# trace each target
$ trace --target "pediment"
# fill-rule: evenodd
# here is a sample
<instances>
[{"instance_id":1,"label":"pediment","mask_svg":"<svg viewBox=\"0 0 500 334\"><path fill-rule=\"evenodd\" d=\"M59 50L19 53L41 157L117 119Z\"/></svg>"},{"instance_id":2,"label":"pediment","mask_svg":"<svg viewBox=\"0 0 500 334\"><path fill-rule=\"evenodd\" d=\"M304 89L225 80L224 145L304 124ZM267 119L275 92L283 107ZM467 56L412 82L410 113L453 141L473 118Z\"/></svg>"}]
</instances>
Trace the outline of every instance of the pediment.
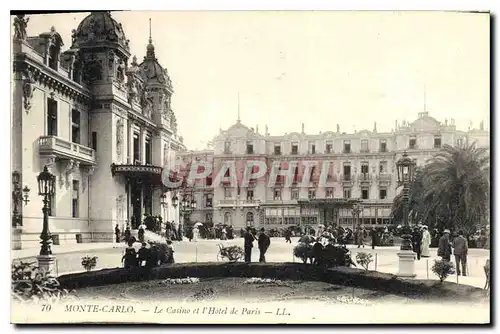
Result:
<instances>
[{"instance_id":1,"label":"pediment","mask_svg":"<svg viewBox=\"0 0 500 334\"><path fill-rule=\"evenodd\" d=\"M261 138L263 136L257 133L252 129L246 126L240 122L237 122L237 123L228 128L227 130L222 132L218 137L217 135L217 139L224 138L222 139L233 138L246 138L250 139Z\"/></svg>"},{"instance_id":2,"label":"pediment","mask_svg":"<svg viewBox=\"0 0 500 334\"><path fill-rule=\"evenodd\" d=\"M303 136L302 135L296 132L291 132L293 133L289 133L286 137L288 137L288 139L299 139Z\"/></svg>"},{"instance_id":3,"label":"pediment","mask_svg":"<svg viewBox=\"0 0 500 334\"><path fill-rule=\"evenodd\" d=\"M408 126L413 130L418 131L433 130L438 129L441 127L441 123L432 117L428 116L417 119Z\"/></svg>"}]
</instances>

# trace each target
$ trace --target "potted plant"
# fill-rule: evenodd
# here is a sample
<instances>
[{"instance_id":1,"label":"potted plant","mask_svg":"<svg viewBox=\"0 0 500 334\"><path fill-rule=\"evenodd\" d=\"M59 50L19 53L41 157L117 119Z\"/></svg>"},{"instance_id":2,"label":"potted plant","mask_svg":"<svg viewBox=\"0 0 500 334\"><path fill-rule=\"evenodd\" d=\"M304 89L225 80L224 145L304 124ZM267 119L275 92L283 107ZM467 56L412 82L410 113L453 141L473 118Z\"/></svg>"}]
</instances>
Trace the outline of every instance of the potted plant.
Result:
<instances>
[{"instance_id":1,"label":"potted plant","mask_svg":"<svg viewBox=\"0 0 500 334\"><path fill-rule=\"evenodd\" d=\"M97 263L97 258L99 257L93 256L94 257L86 256L84 257L82 257L82 261L81 264L85 270L90 271L96 267Z\"/></svg>"}]
</instances>

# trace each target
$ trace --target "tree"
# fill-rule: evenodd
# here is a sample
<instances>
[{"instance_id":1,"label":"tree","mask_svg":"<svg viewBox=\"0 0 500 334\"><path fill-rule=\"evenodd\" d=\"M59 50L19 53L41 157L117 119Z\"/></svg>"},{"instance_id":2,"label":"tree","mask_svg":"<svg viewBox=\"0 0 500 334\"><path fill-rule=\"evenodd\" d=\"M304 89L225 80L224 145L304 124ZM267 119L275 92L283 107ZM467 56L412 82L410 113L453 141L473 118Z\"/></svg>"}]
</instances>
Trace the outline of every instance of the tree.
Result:
<instances>
[{"instance_id":1,"label":"tree","mask_svg":"<svg viewBox=\"0 0 500 334\"><path fill-rule=\"evenodd\" d=\"M475 144L453 147L446 144L442 150L429 160L428 164L423 168L417 168L414 181L410 184L409 193L409 219L414 222L422 222L432 228L445 229L462 228L465 232L475 230L475 225L485 220L489 214L490 178L489 179L490 168L489 151L482 148L476 148ZM404 202L401 194L394 199L392 210L392 216L395 221L403 221L403 208Z\"/></svg>"},{"instance_id":2,"label":"tree","mask_svg":"<svg viewBox=\"0 0 500 334\"><path fill-rule=\"evenodd\" d=\"M426 217L433 215L447 218L444 223L449 228L455 227L470 230L477 224L486 220L489 212L490 182L490 163L489 150L482 148L476 148L474 143L470 145L453 146L445 145L442 151L435 155L424 169L424 198L429 199L428 205L424 215Z\"/></svg>"}]
</instances>

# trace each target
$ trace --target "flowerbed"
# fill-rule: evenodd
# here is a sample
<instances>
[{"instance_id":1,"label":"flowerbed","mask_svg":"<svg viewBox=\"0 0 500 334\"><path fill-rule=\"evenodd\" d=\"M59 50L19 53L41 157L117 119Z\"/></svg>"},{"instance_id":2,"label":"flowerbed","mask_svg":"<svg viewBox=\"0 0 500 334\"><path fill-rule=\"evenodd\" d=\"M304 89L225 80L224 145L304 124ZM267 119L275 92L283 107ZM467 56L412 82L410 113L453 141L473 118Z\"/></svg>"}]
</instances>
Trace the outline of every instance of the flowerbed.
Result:
<instances>
[{"instance_id":1,"label":"flowerbed","mask_svg":"<svg viewBox=\"0 0 500 334\"><path fill-rule=\"evenodd\" d=\"M176 279L168 278L160 282L160 284L172 285L175 284L190 284L199 283L200 281L200 279L199 278L195 278L188 277L186 278L178 278Z\"/></svg>"},{"instance_id":2,"label":"flowerbed","mask_svg":"<svg viewBox=\"0 0 500 334\"><path fill-rule=\"evenodd\" d=\"M249 278L258 278L287 281L319 281L338 285L379 291L411 298L449 298L453 300L463 299L468 300L472 294L483 295L482 289L469 286L458 285L459 289L455 283L445 282L441 284L435 281L417 280L401 280L393 275L353 268L338 267L327 269L300 263L217 263L189 263L160 266L152 269L136 268L130 269L118 268L64 275L58 278L63 288L72 289L112 284L116 284L153 279L171 279L191 277L204 278L238 277Z\"/></svg>"}]
</instances>

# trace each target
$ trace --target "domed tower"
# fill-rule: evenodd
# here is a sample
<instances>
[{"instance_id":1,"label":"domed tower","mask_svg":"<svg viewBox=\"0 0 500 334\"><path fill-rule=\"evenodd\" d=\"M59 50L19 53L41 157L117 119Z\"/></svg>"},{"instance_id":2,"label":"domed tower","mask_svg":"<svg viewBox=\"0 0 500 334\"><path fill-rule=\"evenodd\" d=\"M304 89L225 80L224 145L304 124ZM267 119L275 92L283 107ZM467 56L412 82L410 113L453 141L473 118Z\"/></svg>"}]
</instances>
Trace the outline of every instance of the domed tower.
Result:
<instances>
[{"instance_id":1,"label":"domed tower","mask_svg":"<svg viewBox=\"0 0 500 334\"><path fill-rule=\"evenodd\" d=\"M177 136L177 123L175 115L171 108L171 99L173 92L172 83L167 70L161 66L156 57L153 43L150 32L149 42L146 48L146 55L142 63L138 65L133 71L143 85L140 100L143 112L151 117L159 127L163 128L172 135Z\"/></svg>"},{"instance_id":2,"label":"domed tower","mask_svg":"<svg viewBox=\"0 0 500 334\"><path fill-rule=\"evenodd\" d=\"M115 82L119 84L125 84L125 74L128 60L130 56L129 40L126 37L122 25L112 18L109 11L102 12L93 12L88 16L82 20L77 29L72 31L72 40L71 51L76 54L76 59L74 67L75 79L93 87ZM97 89L92 89L96 93L102 93L102 86Z\"/></svg>"}]
</instances>

